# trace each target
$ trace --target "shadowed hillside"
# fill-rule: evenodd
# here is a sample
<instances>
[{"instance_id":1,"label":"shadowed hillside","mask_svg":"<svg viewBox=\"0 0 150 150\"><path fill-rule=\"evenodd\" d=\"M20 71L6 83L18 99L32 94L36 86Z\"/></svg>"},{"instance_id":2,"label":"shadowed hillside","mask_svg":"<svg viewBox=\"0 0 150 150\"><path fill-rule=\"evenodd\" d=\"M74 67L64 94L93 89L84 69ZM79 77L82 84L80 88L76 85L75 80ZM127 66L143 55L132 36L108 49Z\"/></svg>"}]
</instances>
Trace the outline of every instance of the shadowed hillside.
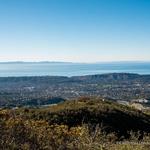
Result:
<instances>
[{"instance_id":1,"label":"shadowed hillside","mask_svg":"<svg viewBox=\"0 0 150 150\"><path fill-rule=\"evenodd\" d=\"M71 101L67 101L65 102L49 108L45 109L32 110L32 113L30 117L36 119L42 119L46 120L51 124L65 124L69 126L69 127L76 126L84 124L88 124L91 128L97 127L95 126L99 124L103 129L106 133L114 132L119 136L117 137L125 136L127 139L129 136L128 131L132 131L136 132L140 130L141 134L145 132L150 132L150 116L146 115L139 111L133 109L129 107L120 105L114 102L106 101L104 101L100 99L96 99L80 98L82 99Z\"/></svg>"}]
</instances>

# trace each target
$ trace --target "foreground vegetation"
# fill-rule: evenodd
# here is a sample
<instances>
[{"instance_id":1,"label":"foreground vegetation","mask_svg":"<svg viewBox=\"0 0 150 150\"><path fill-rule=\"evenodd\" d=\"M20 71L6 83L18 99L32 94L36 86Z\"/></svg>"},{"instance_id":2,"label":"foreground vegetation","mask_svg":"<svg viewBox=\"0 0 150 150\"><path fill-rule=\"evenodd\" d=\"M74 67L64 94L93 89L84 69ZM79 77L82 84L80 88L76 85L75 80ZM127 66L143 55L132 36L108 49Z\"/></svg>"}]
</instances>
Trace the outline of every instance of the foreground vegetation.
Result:
<instances>
[{"instance_id":1,"label":"foreground vegetation","mask_svg":"<svg viewBox=\"0 0 150 150\"><path fill-rule=\"evenodd\" d=\"M150 144L150 116L141 112L128 107L120 105L116 103L94 98L95 99L85 98L80 98L82 99L72 101L68 101L61 103L56 106L52 106L45 108L36 108L32 109L24 108L20 108L15 110L9 109L0 109L0 148L3 150L21 150L87 150L133 150L131 149L140 150L149 150Z\"/></svg>"}]
</instances>

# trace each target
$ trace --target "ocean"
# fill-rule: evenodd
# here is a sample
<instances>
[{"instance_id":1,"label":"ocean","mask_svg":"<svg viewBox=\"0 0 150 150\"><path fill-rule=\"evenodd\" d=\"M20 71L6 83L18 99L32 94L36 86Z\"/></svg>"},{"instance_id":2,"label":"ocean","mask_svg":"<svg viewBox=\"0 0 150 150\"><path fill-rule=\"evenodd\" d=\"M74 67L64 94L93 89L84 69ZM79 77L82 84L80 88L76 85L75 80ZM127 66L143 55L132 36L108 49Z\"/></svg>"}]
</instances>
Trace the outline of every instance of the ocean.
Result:
<instances>
[{"instance_id":1,"label":"ocean","mask_svg":"<svg viewBox=\"0 0 150 150\"><path fill-rule=\"evenodd\" d=\"M45 62L27 62L29 63L21 62L11 62L7 63L0 63L0 77L5 77L16 76L14 77L21 76L67 76L75 76L92 75L97 74L116 73L129 73L146 74L150 74L150 62L122 62L102 63L95 63L91 64L85 63L73 63Z\"/></svg>"}]
</instances>

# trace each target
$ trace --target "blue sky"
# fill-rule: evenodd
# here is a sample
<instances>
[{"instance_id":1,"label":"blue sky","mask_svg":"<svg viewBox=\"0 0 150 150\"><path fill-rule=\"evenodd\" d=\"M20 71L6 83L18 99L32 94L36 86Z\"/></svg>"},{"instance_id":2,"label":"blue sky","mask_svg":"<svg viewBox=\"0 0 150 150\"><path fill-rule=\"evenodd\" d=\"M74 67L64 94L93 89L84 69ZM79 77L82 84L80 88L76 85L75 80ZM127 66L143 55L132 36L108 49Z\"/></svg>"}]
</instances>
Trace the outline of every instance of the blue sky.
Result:
<instances>
[{"instance_id":1,"label":"blue sky","mask_svg":"<svg viewBox=\"0 0 150 150\"><path fill-rule=\"evenodd\" d=\"M150 0L0 0L0 61L47 61L61 61L84 62L116 61L130 61L139 60L150 61Z\"/></svg>"}]
</instances>

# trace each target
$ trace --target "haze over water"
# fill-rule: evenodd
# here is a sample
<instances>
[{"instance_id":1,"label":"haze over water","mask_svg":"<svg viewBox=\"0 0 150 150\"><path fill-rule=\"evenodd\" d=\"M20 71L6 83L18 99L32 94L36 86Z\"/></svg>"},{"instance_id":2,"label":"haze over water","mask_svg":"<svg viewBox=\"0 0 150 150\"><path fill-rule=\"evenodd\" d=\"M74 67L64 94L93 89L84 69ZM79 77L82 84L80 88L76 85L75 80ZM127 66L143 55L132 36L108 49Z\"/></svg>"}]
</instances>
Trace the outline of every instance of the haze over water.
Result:
<instances>
[{"instance_id":1,"label":"haze over water","mask_svg":"<svg viewBox=\"0 0 150 150\"><path fill-rule=\"evenodd\" d=\"M96 74L115 73L129 73L146 74L150 74L150 62L122 62L102 63L95 63L91 64L85 63L59 63L43 62L33 63L35 62L29 63L17 62L13 63L15 62L11 63L0 63L0 77L20 76L48 76L46 75L53 76L73 76L92 75Z\"/></svg>"}]
</instances>

